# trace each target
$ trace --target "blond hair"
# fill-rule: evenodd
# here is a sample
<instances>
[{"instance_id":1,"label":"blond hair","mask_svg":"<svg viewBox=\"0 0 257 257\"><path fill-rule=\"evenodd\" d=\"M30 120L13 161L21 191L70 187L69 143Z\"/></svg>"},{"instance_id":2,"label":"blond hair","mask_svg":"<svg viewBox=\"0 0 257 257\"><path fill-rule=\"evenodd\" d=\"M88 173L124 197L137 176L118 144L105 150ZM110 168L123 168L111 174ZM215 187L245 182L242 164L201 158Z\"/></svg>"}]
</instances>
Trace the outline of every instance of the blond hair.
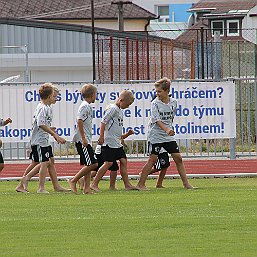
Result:
<instances>
[{"instance_id":1,"label":"blond hair","mask_svg":"<svg viewBox=\"0 0 257 257\"><path fill-rule=\"evenodd\" d=\"M160 88L164 90L165 91L170 90L170 86L171 82L170 79L169 79L166 77L163 78L155 82L154 86L157 88Z\"/></svg>"},{"instance_id":2,"label":"blond hair","mask_svg":"<svg viewBox=\"0 0 257 257\"><path fill-rule=\"evenodd\" d=\"M97 88L92 84L86 84L82 86L81 90L81 94L83 98L83 99L88 98L92 96L97 92Z\"/></svg>"},{"instance_id":3,"label":"blond hair","mask_svg":"<svg viewBox=\"0 0 257 257\"><path fill-rule=\"evenodd\" d=\"M44 84L40 86L39 91L40 98L44 100L45 99L46 99L51 95L52 95L54 90L53 85L52 83L44 83Z\"/></svg>"},{"instance_id":4,"label":"blond hair","mask_svg":"<svg viewBox=\"0 0 257 257\"><path fill-rule=\"evenodd\" d=\"M135 98L134 97L133 93L129 90L123 90L120 94L119 98L122 99L127 102L131 102L129 101L133 102Z\"/></svg>"}]
</instances>

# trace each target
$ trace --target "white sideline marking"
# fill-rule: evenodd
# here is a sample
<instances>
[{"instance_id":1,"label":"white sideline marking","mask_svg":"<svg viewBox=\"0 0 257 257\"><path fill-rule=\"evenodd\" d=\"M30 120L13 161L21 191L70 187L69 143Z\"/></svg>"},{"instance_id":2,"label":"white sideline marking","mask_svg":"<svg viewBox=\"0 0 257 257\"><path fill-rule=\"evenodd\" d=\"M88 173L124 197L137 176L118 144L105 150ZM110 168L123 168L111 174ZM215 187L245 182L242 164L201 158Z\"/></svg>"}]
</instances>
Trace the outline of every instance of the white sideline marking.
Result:
<instances>
[{"instance_id":1,"label":"white sideline marking","mask_svg":"<svg viewBox=\"0 0 257 257\"><path fill-rule=\"evenodd\" d=\"M238 178L253 177L257 177L257 173L225 173L223 174L187 174L187 177L190 178L197 178L195 179L202 178ZM7 177L3 178L0 178L0 181L18 181L22 178L20 177ZM168 179L177 179L181 177L177 174L173 174L175 175L166 175L165 178ZM58 176L58 180L67 180L73 177L74 176ZM128 175L129 179L134 180L138 179L139 177L139 175ZM151 179L155 179L159 176L157 175L149 175L148 178ZM105 176L101 179L105 180L109 180L110 178L109 176ZM38 177L34 177L30 180L37 181L38 181ZM117 180L121 180L121 176L119 174L117 177ZM45 179L50 181L50 177L45 177L47 178Z\"/></svg>"}]
</instances>

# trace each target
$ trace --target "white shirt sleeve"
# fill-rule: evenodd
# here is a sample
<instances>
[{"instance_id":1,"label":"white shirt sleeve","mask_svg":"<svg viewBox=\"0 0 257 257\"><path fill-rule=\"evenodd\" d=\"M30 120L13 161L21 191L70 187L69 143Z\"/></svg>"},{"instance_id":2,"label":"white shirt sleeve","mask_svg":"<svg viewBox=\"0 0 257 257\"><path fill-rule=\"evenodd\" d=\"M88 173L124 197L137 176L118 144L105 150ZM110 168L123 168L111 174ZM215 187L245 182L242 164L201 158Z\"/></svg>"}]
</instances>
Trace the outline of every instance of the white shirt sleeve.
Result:
<instances>
[{"instance_id":1,"label":"white shirt sleeve","mask_svg":"<svg viewBox=\"0 0 257 257\"><path fill-rule=\"evenodd\" d=\"M47 109L45 108L41 108L39 111L37 118L37 126L48 125L47 120Z\"/></svg>"},{"instance_id":2,"label":"white shirt sleeve","mask_svg":"<svg viewBox=\"0 0 257 257\"><path fill-rule=\"evenodd\" d=\"M155 123L161 120L160 113L159 115L158 107L156 102L153 102L151 105L151 112L152 118L152 122Z\"/></svg>"},{"instance_id":3,"label":"white shirt sleeve","mask_svg":"<svg viewBox=\"0 0 257 257\"><path fill-rule=\"evenodd\" d=\"M115 113L116 109L115 105L112 106L108 109L106 111L103 117L101 122L105 124L107 124L113 117Z\"/></svg>"},{"instance_id":4,"label":"white shirt sleeve","mask_svg":"<svg viewBox=\"0 0 257 257\"><path fill-rule=\"evenodd\" d=\"M77 118L77 120L81 119L80 120L84 121L88 118L89 114L89 106L87 105L82 106L78 111Z\"/></svg>"}]
</instances>

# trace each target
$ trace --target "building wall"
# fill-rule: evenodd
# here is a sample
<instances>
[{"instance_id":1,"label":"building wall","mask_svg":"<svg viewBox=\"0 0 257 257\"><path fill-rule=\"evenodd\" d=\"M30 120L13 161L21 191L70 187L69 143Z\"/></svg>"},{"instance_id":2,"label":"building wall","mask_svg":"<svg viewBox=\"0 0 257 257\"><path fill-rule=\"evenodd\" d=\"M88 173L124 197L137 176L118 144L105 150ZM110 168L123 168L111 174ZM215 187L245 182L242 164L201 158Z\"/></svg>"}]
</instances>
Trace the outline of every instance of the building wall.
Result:
<instances>
[{"instance_id":1,"label":"building wall","mask_svg":"<svg viewBox=\"0 0 257 257\"><path fill-rule=\"evenodd\" d=\"M27 69L28 71L31 82L44 81L92 81L92 47L91 34L89 33L52 29L40 28L12 25L0 24L0 81L12 76L20 75L19 83L25 81L25 74ZM28 49L28 64L26 64L26 54L24 51L25 44Z\"/></svg>"},{"instance_id":2,"label":"building wall","mask_svg":"<svg viewBox=\"0 0 257 257\"><path fill-rule=\"evenodd\" d=\"M257 16L254 16L250 17L251 13L252 14L256 15L257 13L257 6L255 6L255 7L251 9L245 18L243 19L242 24L242 30L243 28L242 34L244 38L245 39L255 44L257 44L257 31L256 33L257 25ZM244 29L252 29L252 31L250 32Z\"/></svg>"},{"instance_id":3,"label":"building wall","mask_svg":"<svg viewBox=\"0 0 257 257\"><path fill-rule=\"evenodd\" d=\"M63 81L92 81L92 53L30 53L28 55L28 66L26 68L25 58L25 54L16 54L0 55L0 81L12 76L20 75L20 79L16 82L24 82L26 79L26 69L28 68L30 81L33 82L56 81L54 82Z\"/></svg>"},{"instance_id":4,"label":"building wall","mask_svg":"<svg viewBox=\"0 0 257 257\"><path fill-rule=\"evenodd\" d=\"M146 20L124 20L124 31L144 31L146 30L145 27L148 23L148 21ZM96 20L95 23L95 27L99 27L101 28L118 30L118 20ZM83 25L87 26L91 26L91 21L57 21L55 22L60 22L70 24Z\"/></svg>"}]
</instances>

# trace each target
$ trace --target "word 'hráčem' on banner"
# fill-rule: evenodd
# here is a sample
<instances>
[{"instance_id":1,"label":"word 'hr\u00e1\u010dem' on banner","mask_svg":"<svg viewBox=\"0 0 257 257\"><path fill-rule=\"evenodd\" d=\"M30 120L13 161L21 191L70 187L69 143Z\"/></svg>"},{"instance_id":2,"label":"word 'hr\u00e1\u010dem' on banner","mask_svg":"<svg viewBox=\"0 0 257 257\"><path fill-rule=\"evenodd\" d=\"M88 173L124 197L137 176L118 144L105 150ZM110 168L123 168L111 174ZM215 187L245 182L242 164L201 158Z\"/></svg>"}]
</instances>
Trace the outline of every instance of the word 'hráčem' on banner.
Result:
<instances>
[{"instance_id":1,"label":"word 'hr\u00e1\u010dem' on banner","mask_svg":"<svg viewBox=\"0 0 257 257\"><path fill-rule=\"evenodd\" d=\"M234 138L236 134L235 92L235 86L233 82L172 82L170 91L171 97L177 100L177 107L174 122L174 129L177 139L195 139ZM123 89L128 89L133 92L135 99L134 103L127 109L123 110L124 114L124 133L130 129L134 130L135 134L129 138L136 140L147 140L148 123L151 115L151 102L155 97L155 92L154 83L139 83L137 84L109 84L97 85L98 90L96 102L92 104L93 112L93 123L92 130L94 142L98 139L100 128L100 122L108 105L115 102L118 98L120 93ZM30 140L32 119L34 111L40 100L38 91L39 85L27 85L23 86L9 85L0 85L0 95L2 102L0 106L0 113L1 117L12 117L13 123L0 128L0 137L5 142L27 142ZM83 100L80 93L81 85L76 83L71 86L58 85L60 92L57 99L57 103L53 107L53 126L57 128L57 133L68 140L72 141L73 136L76 123L76 116L79 106Z\"/></svg>"}]
</instances>

